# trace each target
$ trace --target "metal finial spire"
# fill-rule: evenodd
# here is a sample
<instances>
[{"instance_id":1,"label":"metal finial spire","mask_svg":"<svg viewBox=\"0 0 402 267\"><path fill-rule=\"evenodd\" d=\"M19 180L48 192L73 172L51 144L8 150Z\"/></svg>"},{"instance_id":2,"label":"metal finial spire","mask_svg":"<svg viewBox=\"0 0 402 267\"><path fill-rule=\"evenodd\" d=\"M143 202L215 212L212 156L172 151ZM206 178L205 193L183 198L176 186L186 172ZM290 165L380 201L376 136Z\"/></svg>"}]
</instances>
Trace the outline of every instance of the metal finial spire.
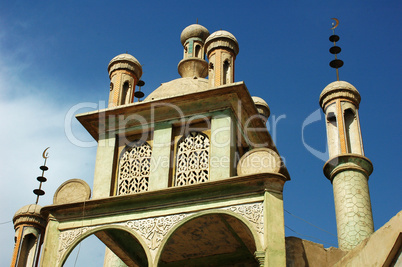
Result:
<instances>
[{"instance_id":1,"label":"metal finial spire","mask_svg":"<svg viewBox=\"0 0 402 267\"><path fill-rule=\"evenodd\" d=\"M44 176L44 172L48 170L48 168L46 165L47 159L49 156L47 151L49 148L49 147L45 149L42 155L42 156L44 159L44 163L40 168L42 171L42 175L37 177L37 179L40 183L39 189L34 189L33 191L36 196L37 194L36 203L37 205L38 203L39 197L45 194L45 192L41 189L42 185L42 183L47 181L47 180Z\"/></svg>"},{"instance_id":2,"label":"metal finial spire","mask_svg":"<svg viewBox=\"0 0 402 267\"><path fill-rule=\"evenodd\" d=\"M196 20L196 24L198 24L198 17Z\"/></svg>"},{"instance_id":3,"label":"metal finial spire","mask_svg":"<svg viewBox=\"0 0 402 267\"><path fill-rule=\"evenodd\" d=\"M145 93L141 92L141 87L145 85L145 82L141 80L139 80L137 84L137 85L139 88L139 90L134 93L134 98L135 96L138 100L138 102L141 102L141 100L140 100L143 96L144 98L144 94Z\"/></svg>"},{"instance_id":4,"label":"metal finial spire","mask_svg":"<svg viewBox=\"0 0 402 267\"><path fill-rule=\"evenodd\" d=\"M337 81L339 81L339 73L338 69L344 65L343 61L337 58L337 53L338 55L341 51L341 48L338 46L336 46L336 42L340 39L338 35L335 35L335 28L338 27L339 23L339 20L335 18L331 18L336 22L336 24L332 23L332 27L331 30L333 31L333 35L330 36L329 39L332 43L333 41L334 46L329 49L330 53L335 55L335 59L330 62L330 65L331 67L336 69Z\"/></svg>"}]
</instances>

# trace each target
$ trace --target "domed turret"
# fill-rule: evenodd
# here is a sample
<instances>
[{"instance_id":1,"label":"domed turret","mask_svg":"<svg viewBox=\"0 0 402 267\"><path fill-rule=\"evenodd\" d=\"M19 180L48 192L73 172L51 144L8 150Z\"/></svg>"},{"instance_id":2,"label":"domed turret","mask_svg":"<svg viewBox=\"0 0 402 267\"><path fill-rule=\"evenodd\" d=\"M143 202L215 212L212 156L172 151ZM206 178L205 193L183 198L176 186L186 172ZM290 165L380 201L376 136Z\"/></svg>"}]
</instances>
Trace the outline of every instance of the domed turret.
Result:
<instances>
[{"instance_id":1,"label":"domed turret","mask_svg":"<svg viewBox=\"0 0 402 267\"><path fill-rule=\"evenodd\" d=\"M37 266L40 251L40 247L43 240L42 239L47 222L40 212L41 210L41 206L35 204L31 204L23 207L16 212L13 218L14 227L15 229L15 241L16 243L14 249L13 257L11 265L14 266Z\"/></svg>"},{"instance_id":2,"label":"domed turret","mask_svg":"<svg viewBox=\"0 0 402 267\"><path fill-rule=\"evenodd\" d=\"M13 218L13 221L15 229L21 224L25 224L27 223L34 224L41 227L45 227L46 223L46 222L42 215L40 214L41 206L35 204L31 204L23 207L18 210L15 214Z\"/></svg>"},{"instance_id":3,"label":"domed turret","mask_svg":"<svg viewBox=\"0 0 402 267\"><path fill-rule=\"evenodd\" d=\"M113 58L110 62L108 66L108 71L111 82L110 81L109 107L112 107L120 105L128 104L133 102L135 87L142 75L142 68L140 63L136 58L129 54L125 53L126 54L121 54Z\"/></svg>"},{"instance_id":4,"label":"domed turret","mask_svg":"<svg viewBox=\"0 0 402 267\"><path fill-rule=\"evenodd\" d=\"M184 50L183 60L180 61L178 65L178 72L183 78L188 77L199 77L203 78L207 77L208 73L208 64L204 58L204 43L206 39L209 35L209 31L204 27L198 24L194 24L187 27L182 31L180 39L183 46Z\"/></svg>"},{"instance_id":5,"label":"domed turret","mask_svg":"<svg viewBox=\"0 0 402 267\"><path fill-rule=\"evenodd\" d=\"M235 56L239 53L239 47L238 42L234 35L227 31L223 30L220 30L213 33L207 38L205 42L207 49L207 53L211 51L213 49L218 47L222 47L230 49L234 52Z\"/></svg>"},{"instance_id":6,"label":"domed turret","mask_svg":"<svg viewBox=\"0 0 402 267\"><path fill-rule=\"evenodd\" d=\"M234 62L239 51L239 46L237 40L229 31L220 30L213 33L206 39L205 44L207 57L209 61L209 75L210 87L215 87L221 85L232 83L234 82Z\"/></svg>"},{"instance_id":7,"label":"domed turret","mask_svg":"<svg viewBox=\"0 0 402 267\"><path fill-rule=\"evenodd\" d=\"M252 99L253 100L256 107L264 122L265 123L266 123L270 115L270 110L268 105L266 102L266 101L259 97L255 96L253 96Z\"/></svg>"},{"instance_id":8,"label":"domed turret","mask_svg":"<svg viewBox=\"0 0 402 267\"><path fill-rule=\"evenodd\" d=\"M335 81L326 86L323 90L320 95L319 101L320 105L324 111L325 113L325 108L327 104L333 101L334 99L342 97L342 98L350 100L352 102L358 107L360 103L361 99L360 95L357 89L351 84L345 81Z\"/></svg>"}]
</instances>

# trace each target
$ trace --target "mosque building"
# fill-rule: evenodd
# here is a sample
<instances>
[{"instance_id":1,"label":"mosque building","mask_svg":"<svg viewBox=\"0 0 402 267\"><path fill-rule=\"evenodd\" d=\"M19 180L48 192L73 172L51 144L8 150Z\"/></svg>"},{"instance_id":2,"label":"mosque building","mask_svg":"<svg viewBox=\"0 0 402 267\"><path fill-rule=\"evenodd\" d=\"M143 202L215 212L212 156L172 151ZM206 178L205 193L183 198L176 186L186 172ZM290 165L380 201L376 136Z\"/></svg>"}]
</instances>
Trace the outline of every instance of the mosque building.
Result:
<instances>
[{"instance_id":1,"label":"mosque building","mask_svg":"<svg viewBox=\"0 0 402 267\"><path fill-rule=\"evenodd\" d=\"M108 108L77 115L78 120L98 144L95 162L94 182L92 188L83 180L71 179L62 184L55 193L52 205L41 207L36 204L27 205L17 211L13 219L15 231L15 245L11 266L63 266L72 251L82 240L91 235L98 237L106 246L104 267L119 266L401 266L402 216L401 211L383 227L374 232L368 181L373 168L371 161L365 157L358 112L361 97L356 88L348 82L336 80L325 87L319 97L319 103L325 115L329 153L329 159L324 166L324 174L333 185L339 248L325 249L322 245L293 237L285 237L283 194L284 184L290 180L290 175L265 125L270 115L269 105L259 97L250 95L245 83L235 81L235 64L240 45L234 35L224 30L219 30L210 34L206 28L196 23L183 29L180 38L183 49L183 58L178 65L180 78L164 83L143 99L142 65L134 56L126 53L113 57L107 68L110 80ZM337 58L331 65L337 69L342 65ZM341 49L331 48L331 53L338 54ZM331 41L336 46L337 36L333 34Z\"/></svg>"}]
</instances>

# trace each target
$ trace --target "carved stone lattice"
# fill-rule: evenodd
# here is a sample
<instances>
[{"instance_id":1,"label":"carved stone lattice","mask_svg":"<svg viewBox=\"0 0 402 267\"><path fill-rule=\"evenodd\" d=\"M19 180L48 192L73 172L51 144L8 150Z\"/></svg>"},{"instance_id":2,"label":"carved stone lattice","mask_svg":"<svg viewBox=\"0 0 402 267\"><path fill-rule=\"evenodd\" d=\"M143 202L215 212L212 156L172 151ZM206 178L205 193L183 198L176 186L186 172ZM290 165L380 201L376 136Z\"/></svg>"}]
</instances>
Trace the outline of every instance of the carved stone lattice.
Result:
<instances>
[{"instance_id":1,"label":"carved stone lattice","mask_svg":"<svg viewBox=\"0 0 402 267\"><path fill-rule=\"evenodd\" d=\"M147 142L142 143L138 142L134 142L134 145L126 150L123 154L120 159L119 167L118 190L118 195L130 194L135 193L146 191L148 190L151 156L152 152L151 147Z\"/></svg>"},{"instance_id":2,"label":"carved stone lattice","mask_svg":"<svg viewBox=\"0 0 402 267\"><path fill-rule=\"evenodd\" d=\"M184 137L178 142L177 156L176 159L176 173L175 186L179 186L195 184L204 182L208 181L209 173L209 149L210 145L209 138L205 135L201 133L197 132L189 132L191 133Z\"/></svg>"}]
</instances>

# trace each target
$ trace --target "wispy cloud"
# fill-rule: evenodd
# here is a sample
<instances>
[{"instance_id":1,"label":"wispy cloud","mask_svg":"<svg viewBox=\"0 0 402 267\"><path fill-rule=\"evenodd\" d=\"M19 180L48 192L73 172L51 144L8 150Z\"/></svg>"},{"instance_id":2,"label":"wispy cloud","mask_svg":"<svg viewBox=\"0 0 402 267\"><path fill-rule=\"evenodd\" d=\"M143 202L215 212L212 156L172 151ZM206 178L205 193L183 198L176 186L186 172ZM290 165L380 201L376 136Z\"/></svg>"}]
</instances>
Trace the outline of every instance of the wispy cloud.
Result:
<instances>
[{"instance_id":1,"label":"wispy cloud","mask_svg":"<svg viewBox=\"0 0 402 267\"><path fill-rule=\"evenodd\" d=\"M18 55L26 52L17 52L13 55L3 56L4 52L0 50L0 58L4 59L0 63L0 108L1 120L0 143L1 148L0 157L1 166L0 171L0 185L2 189L0 200L3 204L0 214L0 223L10 221L17 210L23 206L35 202L36 197L31 191L40 185L36 179L41 173L39 166L43 163L42 152L46 147L50 147L48 164L49 170L45 175L49 180L42 186L46 193L38 203L43 206L52 204L53 195L59 185L69 179L76 178L85 179L92 188L93 173L96 148L81 148L70 142L65 133L65 117L71 107L78 103L60 101L53 93L55 84L60 84L57 77L50 77L45 74L41 77L36 77L34 82L25 80L23 74L24 70L33 65L28 58L18 60ZM5 266L10 263L13 248L14 232L12 223L0 225L0 237L3 241L0 245L1 252L0 257L0 265ZM85 131L74 118L71 125L76 135L85 137L89 139ZM44 80L39 89L37 81ZM63 81L63 87L68 87L67 81ZM19 51L24 51L25 47L19 47Z\"/></svg>"}]
</instances>

